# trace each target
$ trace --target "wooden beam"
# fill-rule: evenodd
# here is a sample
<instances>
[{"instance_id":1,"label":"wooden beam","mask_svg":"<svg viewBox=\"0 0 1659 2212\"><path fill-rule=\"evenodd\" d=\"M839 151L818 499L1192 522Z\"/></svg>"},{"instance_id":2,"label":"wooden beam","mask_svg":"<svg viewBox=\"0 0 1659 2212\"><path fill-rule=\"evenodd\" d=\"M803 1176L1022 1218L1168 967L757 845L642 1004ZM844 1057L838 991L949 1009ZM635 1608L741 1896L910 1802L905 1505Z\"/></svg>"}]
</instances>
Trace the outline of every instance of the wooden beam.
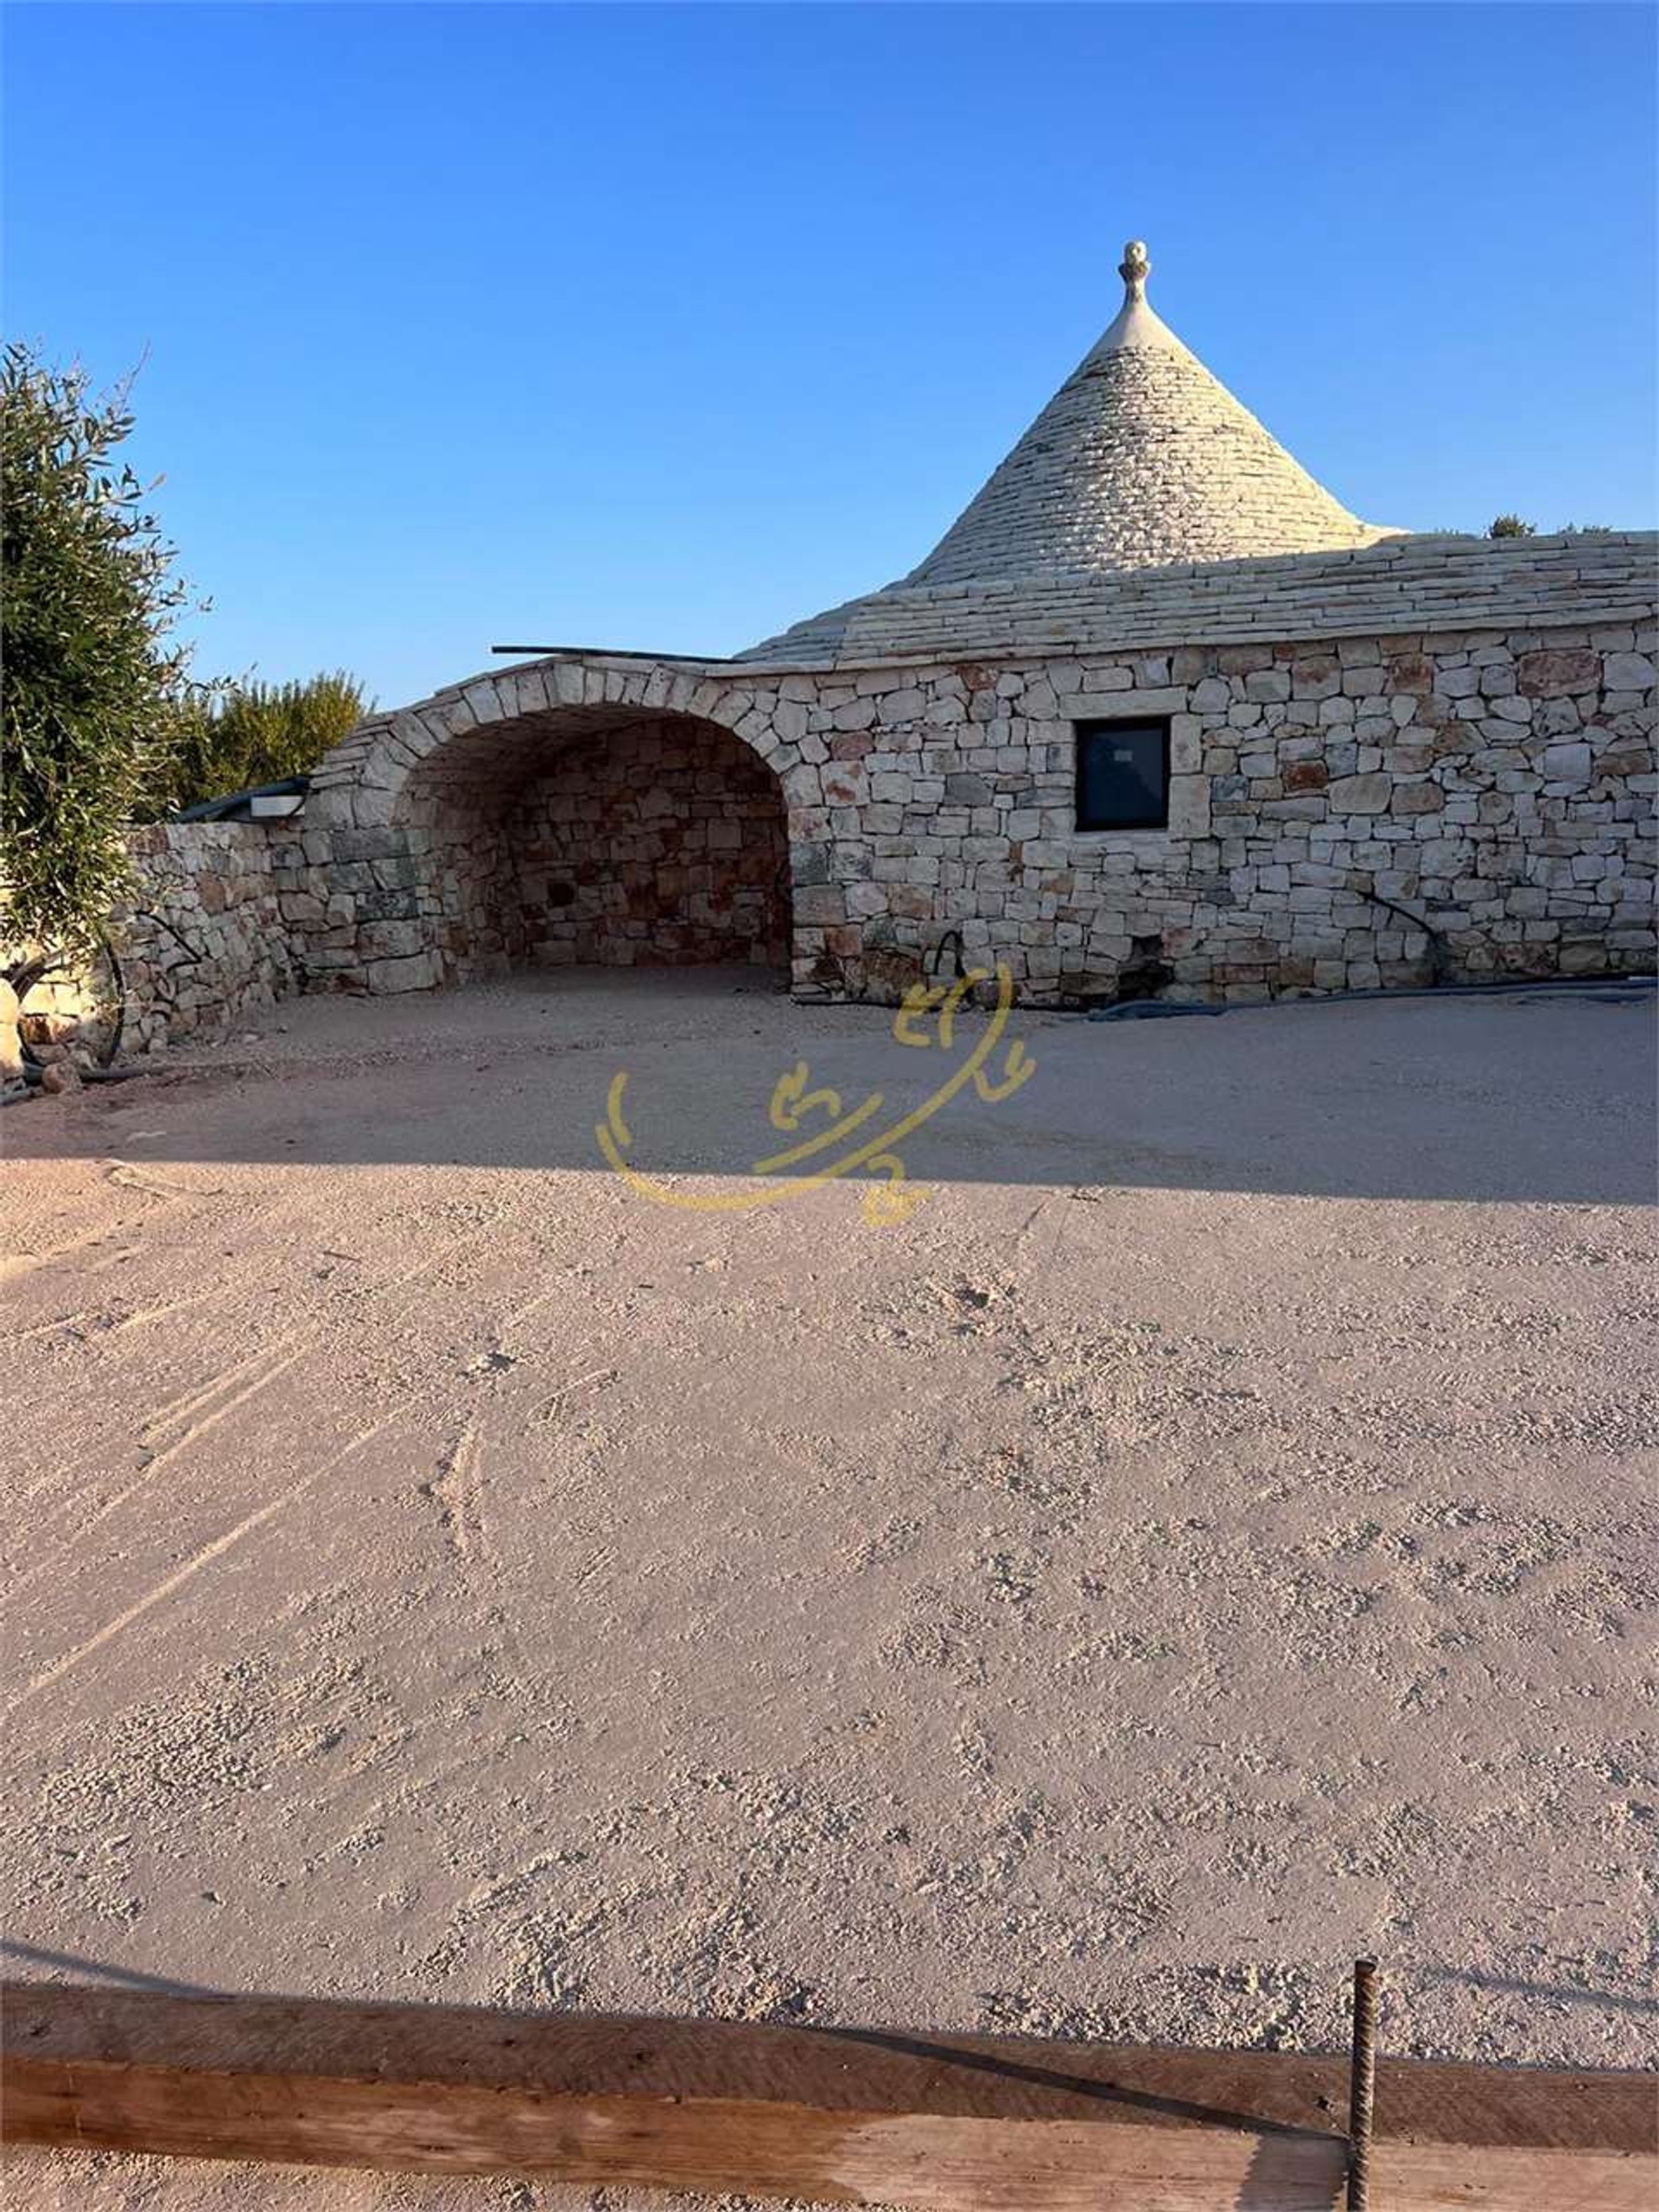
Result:
<instances>
[{"instance_id":1,"label":"wooden beam","mask_svg":"<svg viewBox=\"0 0 1659 2212\"><path fill-rule=\"evenodd\" d=\"M1182 2050L642 2018L533 2014L262 1997L194 1997L41 1984L3 1986L3 2138L11 2143L435 2172L535 2172L551 2177L919 2208L921 2212L1332 2212L1344 2187L1346 2058L1338 2056ZM1372 2191L1385 2211L1649 2212L1659 2196L1659 2133L1653 2076L1379 2062Z\"/></svg>"}]
</instances>

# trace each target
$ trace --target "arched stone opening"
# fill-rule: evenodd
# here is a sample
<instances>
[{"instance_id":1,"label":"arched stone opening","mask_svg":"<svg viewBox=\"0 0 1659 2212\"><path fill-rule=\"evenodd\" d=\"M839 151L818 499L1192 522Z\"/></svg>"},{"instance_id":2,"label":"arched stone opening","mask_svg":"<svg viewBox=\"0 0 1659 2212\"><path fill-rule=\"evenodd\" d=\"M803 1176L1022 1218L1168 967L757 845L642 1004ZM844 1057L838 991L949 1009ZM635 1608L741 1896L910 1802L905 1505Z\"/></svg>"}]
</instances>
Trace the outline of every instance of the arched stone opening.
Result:
<instances>
[{"instance_id":1,"label":"arched stone opening","mask_svg":"<svg viewBox=\"0 0 1659 2212\"><path fill-rule=\"evenodd\" d=\"M785 795L776 772L734 732L701 716L596 706L555 709L454 733L410 767L387 810L387 827L400 833L423 941L410 949L436 955L437 980L461 982L525 964L652 966L741 963L786 970L791 958L790 855Z\"/></svg>"}]
</instances>

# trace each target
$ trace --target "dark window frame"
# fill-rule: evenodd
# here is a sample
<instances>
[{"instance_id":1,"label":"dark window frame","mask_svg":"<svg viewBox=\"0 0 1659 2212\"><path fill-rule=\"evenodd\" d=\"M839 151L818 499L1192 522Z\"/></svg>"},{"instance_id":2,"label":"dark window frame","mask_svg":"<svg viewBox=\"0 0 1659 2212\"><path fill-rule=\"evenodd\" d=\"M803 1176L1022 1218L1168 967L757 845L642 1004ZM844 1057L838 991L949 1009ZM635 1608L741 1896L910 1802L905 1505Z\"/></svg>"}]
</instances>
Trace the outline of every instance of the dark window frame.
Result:
<instances>
[{"instance_id":1,"label":"dark window frame","mask_svg":"<svg viewBox=\"0 0 1659 2212\"><path fill-rule=\"evenodd\" d=\"M1087 835L1167 829L1169 817L1171 717L1139 715L1111 719L1092 718L1074 722L1074 815L1076 830ZM1128 820L1096 821L1084 818L1084 762L1086 748L1091 741L1131 733L1141 735L1156 733L1160 741L1160 808L1156 814Z\"/></svg>"}]
</instances>

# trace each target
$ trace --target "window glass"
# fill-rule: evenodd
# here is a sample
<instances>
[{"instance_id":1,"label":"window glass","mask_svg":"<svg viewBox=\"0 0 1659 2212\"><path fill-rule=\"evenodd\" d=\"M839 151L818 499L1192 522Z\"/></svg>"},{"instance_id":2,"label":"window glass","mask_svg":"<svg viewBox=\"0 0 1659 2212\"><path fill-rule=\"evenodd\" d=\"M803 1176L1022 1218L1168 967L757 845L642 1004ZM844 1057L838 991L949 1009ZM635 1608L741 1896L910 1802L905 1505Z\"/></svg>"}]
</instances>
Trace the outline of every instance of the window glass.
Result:
<instances>
[{"instance_id":1,"label":"window glass","mask_svg":"<svg viewBox=\"0 0 1659 2212\"><path fill-rule=\"evenodd\" d=\"M1160 827L1167 823L1167 722L1141 721L1119 723L1086 722L1077 725L1077 822L1080 830Z\"/></svg>"}]
</instances>

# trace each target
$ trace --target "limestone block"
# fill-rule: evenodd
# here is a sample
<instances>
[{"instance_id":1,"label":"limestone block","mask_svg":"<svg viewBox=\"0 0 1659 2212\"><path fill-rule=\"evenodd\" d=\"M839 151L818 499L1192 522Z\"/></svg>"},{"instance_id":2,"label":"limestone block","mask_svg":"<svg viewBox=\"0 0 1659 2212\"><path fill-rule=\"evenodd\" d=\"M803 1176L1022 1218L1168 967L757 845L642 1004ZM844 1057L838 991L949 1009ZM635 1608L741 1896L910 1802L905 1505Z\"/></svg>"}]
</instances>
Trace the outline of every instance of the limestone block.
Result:
<instances>
[{"instance_id":1,"label":"limestone block","mask_svg":"<svg viewBox=\"0 0 1659 2212\"><path fill-rule=\"evenodd\" d=\"M832 872L832 851L828 842L798 842L790 844L790 873L792 884L798 887L830 882Z\"/></svg>"},{"instance_id":2,"label":"limestone block","mask_svg":"<svg viewBox=\"0 0 1659 2212\"><path fill-rule=\"evenodd\" d=\"M874 750L874 740L867 734L854 733L837 735L830 742L829 755L833 761L853 762L865 760Z\"/></svg>"},{"instance_id":3,"label":"limestone block","mask_svg":"<svg viewBox=\"0 0 1659 2212\"><path fill-rule=\"evenodd\" d=\"M1348 815L1376 815L1387 810L1394 787L1392 777L1382 772L1338 778L1328 784L1326 796L1332 812Z\"/></svg>"},{"instance_id":4,"label":"limestone block","mask_svg":"<svg viewBox=\"0 0 1659 2212\"><path fill-rule=\"evenodd\" d=\"M1400 656L1389 663L1384 681L1389 692L1393 695L1402 695L1414 699L1427 696L1434 688L1434 669L1433 662L1419 653Z\"/></svg>"},{"instance_id":5,"label":"limestone block","mask_svg":"<svg viewBox=\"0 0 1659 2212\"><path fill-rule=\"evenodd\" d=\"M827 803L837 806L856 807L861 805L868 796L868 783L863 767L858 762L831 763L821 772L823 798Z\"/></svg>"},{"instance_id":6,"label":"limestone block","mask_svg":"<svg viewBox=\"0 0 1659 2212\"><path fill-rule=\"evenodd\" d=\"M1168 829L1170 836L1190 838L1208 836L1211 828L1211 778L1201 774L1171 774L1168 785Z\"/></svg>"},{"instance_id":7,"label":"limestone block","mask_svg":"<svg viewBox=\"0 0 1659 2212\"><path fill-rule=\"evenodd\" d=\"M1246 699L1257 702L1284 702L1291 698L1292 679L1288 670L1275 667L1247 673L1244 679Z\"/></svg>"},{"instance_id":8,"label":"limestone block","mask_svg":"<svg viewBox=\"0 0 1659 2212\"><path fill-rule=\"evenodd\" d=\"M1542 767L1544 777L1552 781L1583 784L1588 781L1592 772L1592 752L1588 742L1555 742L1545 747Z\"/></svg>"},{"instance_id":9,"label":"limestone block","mask_svg":"<svg viewBox=\"0 0 1659 2212\"><path fill-rule=\"evenodd\" d=\"M1641 653L1614 652L1605 655L1601 683L1609 692L1641 692L1652 689L1659 679L1652 659Z\"/></svg>"},{"instance_id":10,"label":"limestone block","mask_svg":"<svg viewBox=\"0 0 1659 2212\"><path fill-rule=\"evenodd\" d=\"M888 692L879 699L877 718L883 727L896 727L914 721L923 715L925 703L922 691L912 688Z\"/></svg>"},{"instance_id":11,"label":"limestone block","mask_svg":"<svg viewBox=\"0 0 1659 2212\"><path fill-rule=\"evenodd\" d=\"M1445 807L1445 794L1439 785L1426 779L1395 781L1393 794L1393 812L1397 815L1419 817L1440 814Z\"/></svg>"},{"instance_id":12,"label":"limestone block","mask_svg":"<svg viewBox=\"0 0 1659 2212\"><path fill-rule=\"evenodd\" d=\"M798 921L822 926L844 923L849 915L850 893L838 885L819 884L797 889L794 899L794 912Z\"/></svg>"},{"instance_id":13,"label":"limestone block","mask_svg":"<svg viewBox=\"0 0 1659 2212\"><path fill-rule=\"evenodd\" d=\"M1561 943L1557 962L1561 972L1567 975L1586 975L1599 973L1608 965L1607 950L1603 941L1599 938Z\"/></svg>"},{"instance_id":14,"label":"limestone block","mask_svg":"<svg viewBox=\"0 0 1659 2212\"><path fill-rule=\"evenodd\" d=\"M1522 654L1516 664L1516 690L1533 698L1552 697L1594 689L1600 682L1601 668L1599 655L1586 647L1563 648L1539 648Z\"/></svg>"},{"instance_id":15,"label":"limestone block","mask_svg":"<svg viewBox=\"0 0 1659 2212\"><path fill-rule=\"evenodd\" d=\"M1160 717L1186 711L1190 702L1185 688L1166 687L1163 688L1135 688L1119 696L1107 712L1114 717Z\"/></svg>"},{"instance_id":16,"label":"limestone block","mask_svg":"<svg viewBox=\"0 0 1659 2212\"><path fill-rule=\"evenodd\" d=\"M370 960L362 970L368 989L378 995L435 988L442 980L442 963L438 954L429 950L409 957Z\"/></svg>"}]
</instances>

